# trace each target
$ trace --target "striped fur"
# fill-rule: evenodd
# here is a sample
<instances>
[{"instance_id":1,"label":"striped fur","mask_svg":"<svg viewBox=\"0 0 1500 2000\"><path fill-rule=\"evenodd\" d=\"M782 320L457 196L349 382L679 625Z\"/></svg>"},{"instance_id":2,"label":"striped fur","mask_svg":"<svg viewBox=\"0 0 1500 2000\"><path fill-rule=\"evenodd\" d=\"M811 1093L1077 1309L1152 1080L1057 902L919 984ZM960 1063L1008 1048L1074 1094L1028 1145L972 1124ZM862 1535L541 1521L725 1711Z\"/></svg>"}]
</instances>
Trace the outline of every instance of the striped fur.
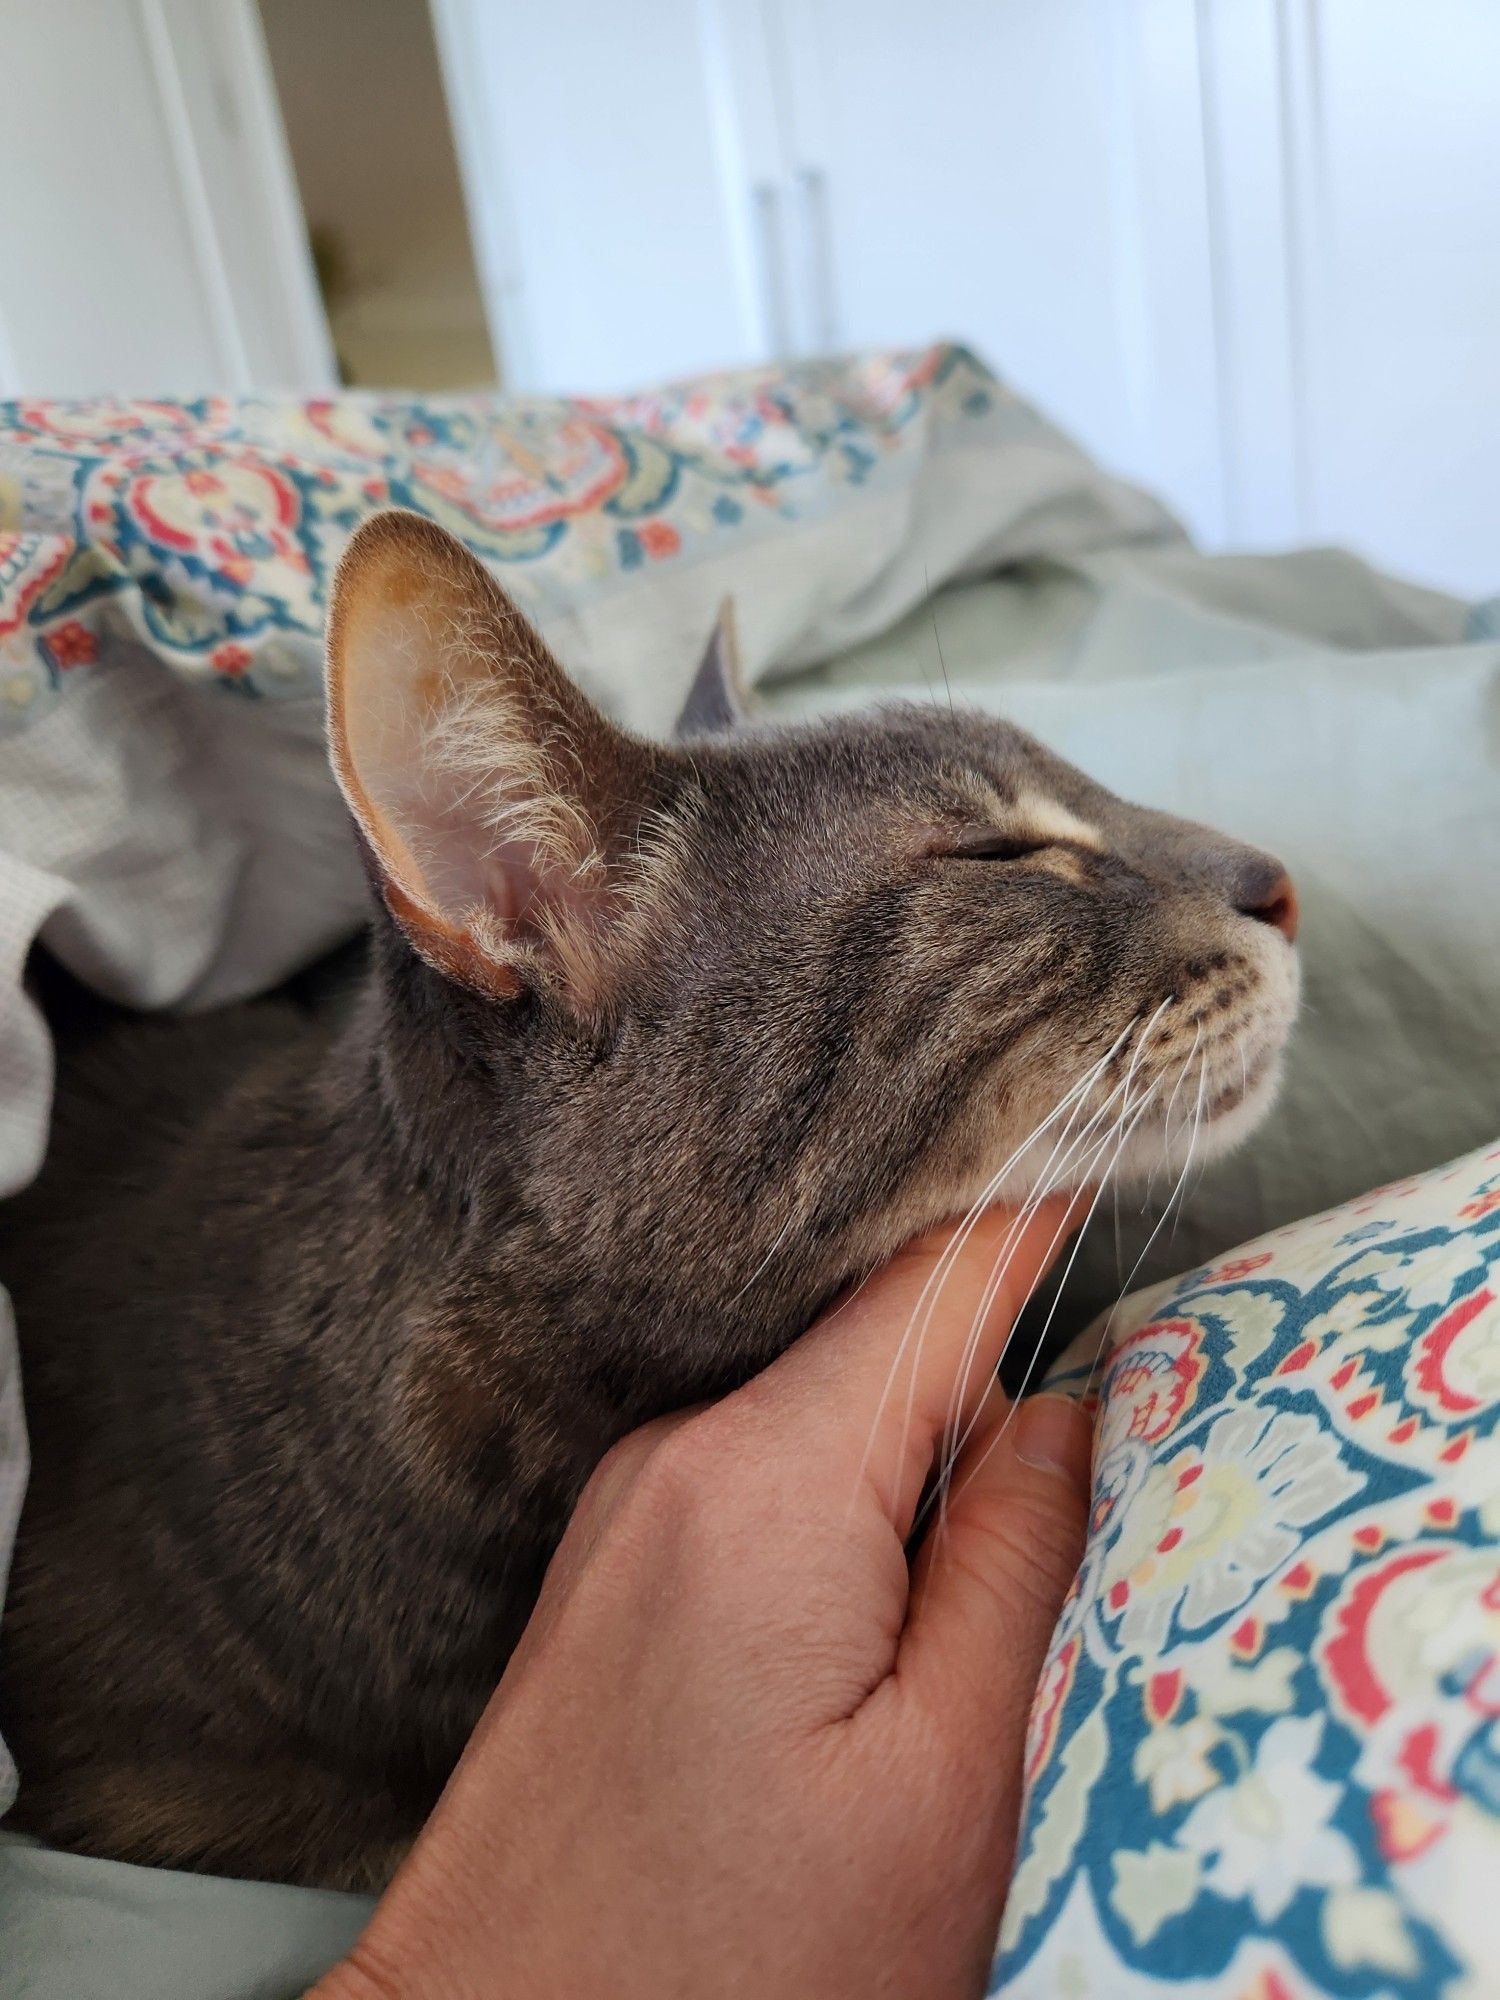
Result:
<instances>
[{"instance_id":1,"label":"striped fur","mask_svg":"<svg viewBox=\"0 0 1500 2000\"><path fill-rule=\"evenodd\" d=\"M732 1388L784 1348L833 1294L920 1227L963 1208L1036 1121L1112 1046L1098 1089L1195 1072L1214 1132L1243 1130L1266 1100L1296 999L1295 960L1263 913L1276 864L1198 828L1123 804L1002 721L934 708L647 747L613 733L558 678L549 727L565 712L568 746L497 745L493 755L559 794L515 805L535 847L562 829L629 889L560 919L531 925L522 950L469 924L467 950L500 954L501 979L414 936L436 905L395 895L379 837L370 840L374 916L368 958L336 1008L292 995L200 1021L129 1020L55 989L63 1058L56 1136L40 1183L3 1213L0 1272L16 1300L36 1458L0 1649L0 1719L22 1767L21 1823L64 1845L134 1860L302 1881L377 1884L430 1808L522 1627L575 1497L608 1444L652 1414ZM987 831L1038 838L1034 851L981 860L968 855L980 811ZM541 644L519 620L494 671L526 676ZM525 687L504 690L510 729L525 729ZM1142 1160L1162 1155L1160 1118L1141 1131ZM484 792L486 762L467 745L467 784ZM458 557L443 587L473 584Z\"/></svg>"}]
</instances>

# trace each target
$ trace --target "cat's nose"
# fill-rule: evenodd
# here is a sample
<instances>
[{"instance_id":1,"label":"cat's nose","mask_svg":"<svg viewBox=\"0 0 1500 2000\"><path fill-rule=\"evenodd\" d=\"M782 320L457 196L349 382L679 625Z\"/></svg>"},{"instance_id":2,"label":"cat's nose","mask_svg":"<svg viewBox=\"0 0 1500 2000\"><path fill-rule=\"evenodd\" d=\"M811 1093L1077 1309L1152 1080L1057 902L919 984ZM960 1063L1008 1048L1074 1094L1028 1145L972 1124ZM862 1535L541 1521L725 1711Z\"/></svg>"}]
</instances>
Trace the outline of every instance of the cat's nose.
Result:
<instances>
[{"instance_id":1,"label":"cat's nose","mask_svg":"<svg viewBox=\"0 0 1500 2000\"><path fill-rule=\"evenodd\" d=\"M1234 904L1240 914L1278 929L1290 943L1294 942L1298 931L1300 911L1296 891L1289 875L1280 862L1268 856L1257 856L1241 868L1235 889Z\"/></svg>"}]
</instances>

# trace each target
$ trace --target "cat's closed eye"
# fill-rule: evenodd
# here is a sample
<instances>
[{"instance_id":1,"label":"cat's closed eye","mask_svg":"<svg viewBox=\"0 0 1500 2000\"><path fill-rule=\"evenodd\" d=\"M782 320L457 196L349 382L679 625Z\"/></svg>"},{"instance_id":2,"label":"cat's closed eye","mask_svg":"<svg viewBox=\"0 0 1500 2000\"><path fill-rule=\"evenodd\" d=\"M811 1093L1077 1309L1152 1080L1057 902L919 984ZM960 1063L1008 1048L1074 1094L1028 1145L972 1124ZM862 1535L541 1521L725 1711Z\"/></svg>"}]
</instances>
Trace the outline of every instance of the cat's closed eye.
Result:
<instances>
[{"instance_id":1,"label":"cat's closed eye","mask_svg":"<svg viewBox=\"0 0 1500 2000\"><path fill-rule=\"evenodd\" d=\"M1057 843L1041 835L976 826L946 837L931 850L936 855L965 860L1007 862L1023 860L1044 852Z\"/></svg>"}]
</instances>

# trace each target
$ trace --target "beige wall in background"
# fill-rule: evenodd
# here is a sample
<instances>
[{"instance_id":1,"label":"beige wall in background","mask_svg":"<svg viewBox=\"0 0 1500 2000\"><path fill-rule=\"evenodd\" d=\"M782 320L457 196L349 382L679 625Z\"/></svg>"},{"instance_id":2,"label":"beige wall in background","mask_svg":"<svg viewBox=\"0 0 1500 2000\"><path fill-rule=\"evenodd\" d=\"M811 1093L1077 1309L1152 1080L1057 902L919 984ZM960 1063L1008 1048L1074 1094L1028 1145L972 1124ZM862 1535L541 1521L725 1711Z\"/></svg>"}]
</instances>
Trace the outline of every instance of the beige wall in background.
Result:
<instances>
[{"instance_id":1,"label":"beige wall in background","mask_svg":"<svg viewBox=\"0 0 1500 2000\"><path fill-rule=\"evenodd\" d=\"M259 0L283 118L344 378L358 386L444 390L492 386L500 379L481 296L428 7L420 0Z\"/></svg>"}]
</instances>

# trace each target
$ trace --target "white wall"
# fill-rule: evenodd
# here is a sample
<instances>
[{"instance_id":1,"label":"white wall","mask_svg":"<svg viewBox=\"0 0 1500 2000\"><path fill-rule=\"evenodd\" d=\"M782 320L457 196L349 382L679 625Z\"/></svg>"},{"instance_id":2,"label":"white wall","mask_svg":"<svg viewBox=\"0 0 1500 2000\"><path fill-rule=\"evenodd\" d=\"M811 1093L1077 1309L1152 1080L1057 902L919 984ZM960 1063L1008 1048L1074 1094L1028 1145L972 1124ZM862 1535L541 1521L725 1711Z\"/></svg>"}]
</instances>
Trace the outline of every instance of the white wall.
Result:
<instances>
[{"instance_id":1,"label":"white wall","mask_svg":"<svg viewBox=\"0 0 1500 2000\"><path fill-rule=\"evenodd\" d=\"M560 0L548 7L436 0L475 206L516 386L608 388L818 346L967 339L1109 463L1162 491L1209 547L1344 541L1384 564L1475 595L1500 588L1500 512L1491 497L1500 443L1500 6L1489 0L1038 0Z\"/></svg>"},{"instance_id":2,"label":"white wall","mask_svg":"<svg viewBox=\"0 0 1500 2000\"><path fill-rule=\"evenodd\" d=\"M1318 106L1323 174L1309 198L1309 230L1325 281L1311 292L1308 531L1380 551L1405 568L1479 591L1500 592L1500 6L1493 0L1321 0Z\"/></svg>"},{"instance_id":3,"label":"white wall","mask_svg":"<svg viewBox=\"0 0 1500 2000\"><path fill-rule=\"evenodd\" d=\"M0 390L44 395L173 393L332 384L333 367L257 22L251 0L9 0L0 15Z\"/></svg>"},{"instance_id":4,"label":"white wall","mask_svg":"<svg viewBox=\"0 0 1500 2000\"><path fill-rule=\"evenodd\" d=\"M1106 460L1164 493L1209 547L1341 541L1387 565L1477 596L1500 588L1500 60L1498 0L994 0L478 0L432 0L489 311L512 387L564 391L613 388L820 346L967 338ZM334 372L252 0L0 0L0 386L52 394L331 384ZM354 181L390 161L347 161Z\"/></svg>"},{"instance_id":5,"label":"white wall","mask_svg":"<svg viewBox=\"0 0 1500 2000\"><path fill-rule=\"evenodd\" d=\"M713 363L723 365L750 359L759 345L736 219L726 209L720 146L726 129L706 61L695 0L566 0L554 6L439 0L435 7L460 148L510 384L535 391L589 391L636 386Z\"/></svg>"}]
</instances>

